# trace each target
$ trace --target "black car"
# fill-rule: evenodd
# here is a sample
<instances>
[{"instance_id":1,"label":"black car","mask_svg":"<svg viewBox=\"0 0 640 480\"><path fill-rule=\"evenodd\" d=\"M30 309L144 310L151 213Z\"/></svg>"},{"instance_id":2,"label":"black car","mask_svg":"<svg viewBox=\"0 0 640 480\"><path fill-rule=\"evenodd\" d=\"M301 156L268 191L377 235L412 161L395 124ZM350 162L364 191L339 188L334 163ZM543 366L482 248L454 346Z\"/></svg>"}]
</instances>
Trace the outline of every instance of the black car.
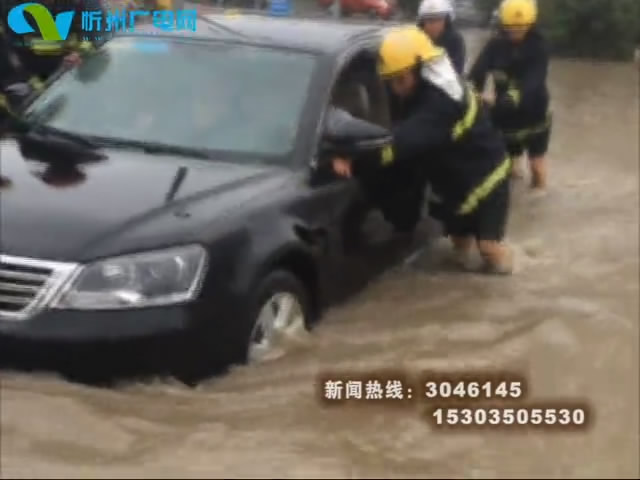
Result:
<instances>
[{"instance_id":1,"label":"black car","mask_svg":"<svg viewBox=\"0 0 640 480\"><path fill-rule=\"evenodd\" d=\"M309 328L325 306L338 297L359 250L344 247L364 216L356 213L364 197L357 181L336 178L326 166L326 140L369 140L354 148L375 148L387 132L348 122L336 126L329 139L325 127L333 106L384 128L389 122L385 90L376 74L376 51L382 27L254 16L199 18L197 32L157 33L152 26L134 34L117 36L76 69L61 74L23 112L27 130L0 142L3 183L0 205L0 342L0 355L27 345L56 345L59 353L83 347L136 345L142 340L158 346L165 360L179 362L179 376L200 375L208 365L264 358L275 336ZM72 354L70 363L81 362Z\"/></svg>"}]
</instances>

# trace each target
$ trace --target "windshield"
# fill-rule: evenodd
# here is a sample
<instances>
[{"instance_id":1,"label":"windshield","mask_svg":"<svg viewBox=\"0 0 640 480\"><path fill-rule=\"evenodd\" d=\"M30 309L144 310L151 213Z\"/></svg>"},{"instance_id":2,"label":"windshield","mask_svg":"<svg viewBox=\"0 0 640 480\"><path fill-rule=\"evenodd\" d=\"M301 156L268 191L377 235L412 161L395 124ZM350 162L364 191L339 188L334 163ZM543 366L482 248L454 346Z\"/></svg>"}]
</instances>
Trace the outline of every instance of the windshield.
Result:
<instances>
[{"instance_id":1,"label":"windshield","mask_svg":"<svg viewBox=\"0 0 640 480\"><path fill-rule=\"evenodd\" d=\"M255 158L271 156L281 158L292 151L316 61L314 56L306 53L237 44L133 38L112 39L98 54L88 58L76 69L62 75L26 110L27 118L59 129L90 136L115 138L137 142L151 142Z\"/></svg>"}]
</instances>

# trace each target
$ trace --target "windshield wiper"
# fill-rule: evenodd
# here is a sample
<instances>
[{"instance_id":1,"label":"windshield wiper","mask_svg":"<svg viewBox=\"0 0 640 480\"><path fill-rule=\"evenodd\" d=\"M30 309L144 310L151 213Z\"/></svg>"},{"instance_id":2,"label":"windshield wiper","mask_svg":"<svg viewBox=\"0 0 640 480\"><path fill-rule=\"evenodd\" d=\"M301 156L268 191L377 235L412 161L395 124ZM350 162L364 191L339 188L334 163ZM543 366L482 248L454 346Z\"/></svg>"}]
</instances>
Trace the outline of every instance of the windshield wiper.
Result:
<instances>
[{"instance_id":1,"label":"windshield wiper","mask_svg":"<svg viewBox=\"0 0 640 480\"><path fill-rule=\"evenodd\" d=\"M140 150L147 154L158 155L172 155L202 159L211 159L213 155L205 150L201 149L165 144L157 142L152 142L126 139L111 137L93 136L89 136L88 139L98 145L114 148L123 148Z\"/></svg>"},{"instance_id":2,"label":"windshield wiper","mask_svg":"<svg viewBox=\"0 0 640 480\"><path fill-rule=\"evenodd\" d=\"M20 118L13 117L14 126L18 127L16 132L20 135L25 135L36 134L43 135L43 139L44 141L48 135L62 139L92 149L98 149L99 145L89 139L87 136L63 130L44 124L35 122Z\"/></svg>"},{"instance_id":3,"label":"windshield wiper","mask_svg":"<svg viewBox=\"0 0 640 480\"><path fill-rule=\"evenodd\" d=\"M46 142L46 136L56 137L93 150L99 149L103 147L120 148L127 148L141 150L147 154L164 155L172 155L202 159L211 159L212 155L208 151L201 149L164 144L157 142L152 142L124 139L113 137L105 137L101 136L80 134L64 130L31 120L16 117L12 117L13 127L18 135L24 136L41 135L42 138L37 139Z\"/></svg>"},{"instance_id":4,"label":"windshield wiper","mask_svg":"<svg viewBox=\"0 0 640 480\"><path fill-rule=\"evenodd\" d=\"M99 145L90 140L84 135L71 132L46 125L37 125L30 131L34 133L54 136L76 143L91 149L98 149Z\"/></svg>"}]
</instances>

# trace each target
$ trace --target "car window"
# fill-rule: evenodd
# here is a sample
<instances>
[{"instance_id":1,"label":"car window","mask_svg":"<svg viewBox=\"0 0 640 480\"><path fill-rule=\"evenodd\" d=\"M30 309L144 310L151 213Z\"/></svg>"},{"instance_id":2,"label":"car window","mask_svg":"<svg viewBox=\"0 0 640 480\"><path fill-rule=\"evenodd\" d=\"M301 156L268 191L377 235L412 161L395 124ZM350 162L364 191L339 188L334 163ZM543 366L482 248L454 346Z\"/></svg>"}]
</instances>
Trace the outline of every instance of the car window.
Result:
<instances>
[{"instance_id":1,"label":"car window","mask_svg":"<svg viewBox=\"0 0 640 480\"><path fill-rule=\"evenodd\" d=\"M352 59L342 70L333 89L331 101L332 105L348 112L355 117L387 127L389 126L389 115L388 100L384 84L378 76L375 58L367 51L363 51Z\"/></svg>"},{"instance_id":2,"label":"car window","mask_svg":"<svg viewBox=\"0 0 640 480\"><path fill-rule=\"evenodd\" d=\"M211 150L239 156L285 156L293 148L302 111L309 96L308 91L317 59L310 54L229 43L199 43L186 41L123 37L112 40L97 54L89 58L78 68L63 75L27 109L27 115L57 128L89 135L153 142Z\"/></svg>"}]
</instances>

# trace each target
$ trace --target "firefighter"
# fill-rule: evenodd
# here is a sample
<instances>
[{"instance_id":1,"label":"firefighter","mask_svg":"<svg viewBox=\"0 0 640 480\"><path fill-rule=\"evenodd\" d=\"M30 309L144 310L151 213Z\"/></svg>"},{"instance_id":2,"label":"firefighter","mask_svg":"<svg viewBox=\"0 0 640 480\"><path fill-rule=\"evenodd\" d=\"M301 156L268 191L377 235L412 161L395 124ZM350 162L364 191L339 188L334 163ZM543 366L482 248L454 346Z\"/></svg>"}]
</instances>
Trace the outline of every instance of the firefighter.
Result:
<instances>
[{"instance_id":1,"label":"firefighter","mask_svg":"<svg viewBox=\"0 0 640 480\"><path fill-rule=\"evenodd\" d=\"M485 99L492 107L492 115L494 123L504 134L508 150L514 161L514 176L521 177L523 173L516 160L524 154L528 154L531 176L531 186L534 191L544 193L547 183L547 173L545 157L548 149L551 131L550 97L546 82L549 60L548 50L544 39L536 26L537 18L537 6L534 0L504 0L499 9L500 28L496 35L486 44L469 73L469 78L478 90L484 90L487 77L491 74L495 85L495 97Z\"/></svg>"},{"instance_id":2,"label":"firefighter","mask_svg":"<svg viewBox=\"0 0 640 480\"><path fill-rule=\"evenodd\" d=\"M437 46L444 48L449 56L457 72L462 75L464 71L464 67L466 59L466 45L463 37L453 25L454 11L451 0L422 0L418 10L418 26L425 31L425 32Z\"/></svg>"},{"instance_id":3,"label":"firefighter","mask_svg":"<svg viewBox=\"0 0 640 480\"><path fill-rule=\"evenodd\" d=\"M174 0L156 0L156 7L154 7L158 10L173 10L174 8Z\"/></svg>"},{"instance_id":4,"label":"firefighter","mask_svg":"<svg viewBox=\"0 0 640 480\"><path fill-rule=\"evenodd\" d=\"M134 7L136 3L141 3L144 10L152 11L155 10L172 10L176 9L173 3L181 3L180 1L176 2L173 0L130 0ZM138 9L137 7L133 10Z\"/></svg>"},{"instance_id":5,"label":"firefighter","mask_svg":"<svg viewBox=\"0 0 640 480\"><path fill-rule=\"evenodd\" d=\"M104 35L105 13L100 0L44 0L39 2L46 6L54 18L60 13L68 11L75 11L67 40L61 41L46 41L41 36L39 28L33 18L27 13L24 17L33 29L33 33L21 35L16 34L7 29L12 45L25 69L45 81L62 66L72 66L80 62L83 56L95 50ZM92 11L100 11L100 25L96 22L92 23L91 32L88 27L83 28L83 22L86 23L86 15ZM8 1L2 6L5 10L4 15L6 17L11 8L23 2L13 1ZM83 21L83 13L85 13L85 20Z\"/></svg>"},{"instance_id":6,"label":"firefighter","mask_svg":"<svg viewBox=\"0 0 640 480\"><path fill-rule=\"evenodd\" d=\"M9 116L12 115L13 106L16 101L33 92L34 87L24 81L28 79L25 74L21 69L14 54L12 53L6 38L2 22L0 24L0 136L4 133ZM0 191L5 190L9 190L13 185L11 178L4 176L0 171Z\"/></svg>"},{"instance_id":7,"label":"firefighter","mask_svg":"<svg viewBox=\"0 0 640 480\"><path fill-rule=\"evenodd\" d=\"M509 206L510 186L509 177L510 163L501 135L493 128L488 113L471 87L465 85L442 49L434 45L421 30L414 26L394 28L386 34L380 48L379 74L388 82L393 94L402 99L405 108L404 117L398 121L392 129L392 143L381 152L377 166L384 172L401 165L419 166L423 170L435 193L443 200L444 226L453 243L455 258L465 266L469 266L469 257L475 242L484 260L488 273L511 274L513 267L513 252L504 242ZM335 157L332 161L334 171L340 176L349 176L363 169L349 158ZM395 191L404 191L408 186L399 183L395 185ZM408 203L405 208L412 210L416 207Z\"/></svg>"},{"instance_id":8,"label":"firefighter","mask_svg":"<svg viewBox=\"0 0 640 480\"><path fill-rule=\"evenodd\" d=\"M29 77L27 73L20 64L8 41L3 25L0 23L0 134L2 134L9 116L19 106L25 98L33 93L42 89L42 84L37 77Z\"/></svg>"}]
</instances>

